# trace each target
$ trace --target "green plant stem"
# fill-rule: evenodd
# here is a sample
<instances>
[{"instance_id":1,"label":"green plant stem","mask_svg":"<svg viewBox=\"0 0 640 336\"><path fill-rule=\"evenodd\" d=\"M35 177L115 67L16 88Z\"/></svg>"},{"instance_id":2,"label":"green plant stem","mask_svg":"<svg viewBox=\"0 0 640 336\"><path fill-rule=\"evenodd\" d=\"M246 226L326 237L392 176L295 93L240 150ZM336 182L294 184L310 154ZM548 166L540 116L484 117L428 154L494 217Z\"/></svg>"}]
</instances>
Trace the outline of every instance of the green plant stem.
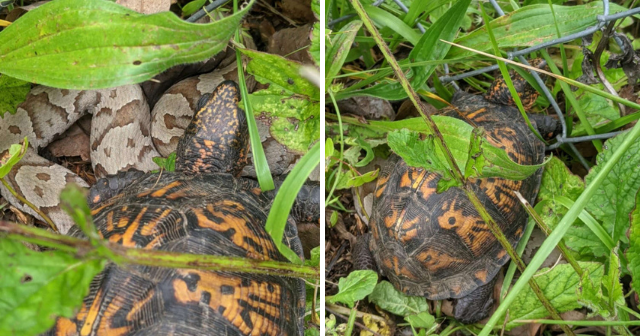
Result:
<instances>
[{"instance_id":1,"label":"green plant stem","mask_svg":"<svg viewBox=\"0 0 640 336\"><path fill-rule=\"evenodd\" d=\"M424 109L417 94L413 89L389 49L358 0L351 0L352 5L358 14L378 45L385 58L393 69L401 85L416 108L422 115L430 132L435 135L435 141L440 150L445 154L445 158L450 168L450 172L455 180L464 186L464 190L467 195L476 208L480 215L499 242L518 266L521 271L527 267L517 254L500 229L498 225L491 217L466 181L455 161L452 154L446 145L443 137L436 124ZM543 305L554 319L561 319L559 314L544 295L535 280L531 279L530 286ZM574 335L570 328L562 327L563 331L568 335Z\"/></svg>"},{"instance_id":2,"label":"green plant stem","mask_svg":"<svg viewBox=\"0 0 640 336\"><path fill-rule=\"evenodd\" d=\"M349 314L349 317L347 323L347 325L344 336L351 336L351 335L353 331L356 319L357 314L357 310L354 306L354 308L352 308Z\"/></svg>"},{"instance_id":3,"label":"green plant stem","mask_svg":"<svg viewBox=\"0 0 640 336\"><path fill-rule=\"evenodd\" d=\"M344 139L342 121L340 115L339 108L330 87L328 93L331 99L335 109L337 115L337 119L339 124L340 138L340 154L338 162L338 165L333 185L326 199L325 198L325 203L329 204L332 196L337 186L340 176L342 172L342 164L344 152Z\"/></svg>"},{"instance_id":4,"label":"green plant stem","mask_svg":"<svg viewBox=\"0 0 640 336\"><path fill-rule=\"evenodd\" d=\"M640 134L640 123L637 123L627 135L624 140L604 165L602 169L585 189L555 228L541 246L529 265L521 275L519 279L514 285L511 291L505 298L482 330L479 336L488 336L491 331L498 321L505 313L516 297L535 273L554 248L566 233L580 213L585 207L590 199L609 173Z\"/></svg>"},{"instance_id":5,"label":"green plant stem","mask_svg":"<svg viewBox=\"0 0 640 336\"><path fill-rule=\"evenodd\" d=\"M561 321L542 319L535 319L533 320L516 320L512 323L520 323L543 324L571 325L576 326L640 326L640 321L566 321Z\"/></svg>"},{"instance_id":6,"label":"green plant stem","mask_svg":"<svg viewBox=\"0 0 640 336\"><path fill-rule=\"evenodd\" d=\"M525 209L530 216L543 232L546 236L550 235L552 231L546 224L529 203L518 191L515 191L516 196L517 196ZM565 259L572 267L581 279L583 275L583 271L573 256L571 255L563 241L561 239L557 246L561 253Z\"/></svg>"},{"instance_id":7,"label":"green plant stem","mask_svg":"<svg viewBox=\"0 0 640 336\"><path fill-rule=\"evenodd\" d=\"M47 224L54 232L58 233L59 231L57 227L49 217L37 207L15 191L5 180L4 178L0 178L0 181L10 193L20 201L36 212Z\"/></svg>"},{"instance_id":8,"label":"green plant stem","mask_svg":"<svg viewBox=\"0 0 640 336\"><path fill-rule=\"evenodd\" d=\"M107 248L112 252L113 262L120 264L134 264L159 267L194 269L216 271L237 272L302 278L310 280L317 280L320 272L317 268L270 260L263 261L244 258L207 255L186 254L154 250L130 248L111 242L104 242L103 246ZM52 233L44 230L5 221L0 221L0 233L4 232L8 238L22 241L26 240L40 245L54 247L80 255L95 255L96 248L88 241L76 238Z\"/></svg>"}]
</instances>

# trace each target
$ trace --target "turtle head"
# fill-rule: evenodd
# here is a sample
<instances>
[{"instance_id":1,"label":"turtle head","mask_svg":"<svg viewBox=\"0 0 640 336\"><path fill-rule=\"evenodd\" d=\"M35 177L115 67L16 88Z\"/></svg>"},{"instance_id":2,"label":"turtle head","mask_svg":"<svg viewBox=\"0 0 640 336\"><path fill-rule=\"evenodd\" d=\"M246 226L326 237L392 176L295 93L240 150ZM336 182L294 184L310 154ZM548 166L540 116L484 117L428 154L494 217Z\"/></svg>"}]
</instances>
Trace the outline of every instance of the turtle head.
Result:
<instances>
[{"instance_id":1,"label":"turtle head","mask_svg":"<svg viewBox=\"0 0 640 336\"><path fill-rule=\"evenodd\" d=\"M515 102L503 77L498 75L485 94L484 98L489 101L498 104L516 106ZM514 71L510 71L512 82L520 98L525 109L530 109L535 102L538 96L538 92L520 75ZM531 66L539 68L543 68L546 64L543 59L537 59L531 60Z\"/></svg>"},{"instance_id":2,"label":"turtle head","mask_svg":"<svg viewBox=\"0 0 640 336\"><path fill-rule=\"evenodd\" d=\"M237 106L240 96L238 86L232 81L227 80L220 84L194 116L179 143L177 149L176 170L190 174L224 172L238 176L247 163L248 145L249 145L247 121L244 111Z\"/></svg>"}]
</instances>

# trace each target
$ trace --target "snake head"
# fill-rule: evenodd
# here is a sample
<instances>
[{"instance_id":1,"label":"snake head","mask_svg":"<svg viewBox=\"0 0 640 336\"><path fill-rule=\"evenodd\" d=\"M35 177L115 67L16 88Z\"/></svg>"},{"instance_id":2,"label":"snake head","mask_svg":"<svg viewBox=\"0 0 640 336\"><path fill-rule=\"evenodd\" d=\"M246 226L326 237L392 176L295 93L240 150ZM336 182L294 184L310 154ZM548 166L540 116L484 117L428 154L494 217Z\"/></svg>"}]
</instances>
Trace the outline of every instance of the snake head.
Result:
<instances>
[{"instance_id":1,"label":"snake head","mask_svg":"<svg viewBox=\"0 0 640 336\"><path fill-rule=\"evenodd\" d=\"M227 80L222 83L215 89L210 97L202 107L197 111L179 143L177 149L176 170L190 174L224 172L238 176L246 164L249 145L247 120L244 111L237 106L240 98L239 88L233 81Z\"/></svg>"}]
</instances>

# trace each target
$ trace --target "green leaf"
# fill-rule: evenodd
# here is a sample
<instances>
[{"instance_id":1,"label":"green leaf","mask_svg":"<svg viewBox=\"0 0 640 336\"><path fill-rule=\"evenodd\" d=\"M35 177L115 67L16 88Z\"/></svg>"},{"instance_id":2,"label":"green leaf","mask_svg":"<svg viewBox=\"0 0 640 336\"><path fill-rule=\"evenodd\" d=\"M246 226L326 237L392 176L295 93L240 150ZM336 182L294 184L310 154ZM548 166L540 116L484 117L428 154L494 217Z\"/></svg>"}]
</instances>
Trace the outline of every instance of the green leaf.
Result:
<instances>
[{"instance_id":1,"label":"green leaf","mask_svg":"<svg viewBox=\"0 0 640 336\"><path fill-rule=\"evenodd\" d=\"M291 92L272 84L269 88L255 92L249 95L249 99L256 115L264 118L268 118L270 126L269 130L271 135L275 140L284 145L291 150L300 153L306 153L310 145L318 140L320 135L320 102L307 96L296 95Z\"/></svg>"},{"instance_id":2,"label":"green leaf","mask_svg":"<svg viewBox=\"0 0 640 336\"><path fill-rule=\"evenodd\" d=\"M334 144L332 138L328 137L327 136L325 143L325 158L329 158L333 155L335 151Z\"/></svg>"},{"instance_id":3,"label":"green leaf","mask_svg":"<svg viewBox=\"0 0 640 336\"><path fill-rule=\"evenodd\" d=\"M389 146L409 164L439 172L446 171L443 175L447 181L452 178L442 152L433 143L434 139L431 134L426 134L425 141L419 141L419 136L417 132L427 133L426 126L421 118L406 119L401 122L369 122L369 129L381 130L388 129L390 133L388 135ZM482 170L478 177L499 177L514 180L522 180L534 173L546 163L535 165L520 165L512 161L503 149L494 146L483 138L481 142L482 156L474 159L478 163L482 163ZM449 117L435 116L433 118L444 138L446 144L452 153L459 168L464 172L469 157L473 127L461 120ZM392 131L405 125L410 131Z\"/></svg>"},{"instance_id":4,"label":"green leaf","mask_svg":"<svg viewBox=\"0 0 640 336\"><path fill-rule=\"evenodd\" d=\"M587 270L583 275L578 293L579 297L579 302L592 310L591 316L599 315L606 319L611 320L616 318L618 314L618 306L625 306L625 302L620 279L620 264L618 256L614 253L611 253L609 268L607 274L603 276L601 281L593 281L593 278Z\"/></svg>"},{"instance_id":5,"label":"green leaf","mask_svg":"<svg viewBox=\"0 0 640 336\"><path fill-rule=\"evenodd\" d=\"M28 139L29 138L25 137L22 145L16 144L11 145L9 149L8 156L4 158L0 157L0 178L4 178L11 170L13 166L19 162L26 153L28 146Z\"/></svg>"},{"instance_id":6,"label":"green leaf","mask_svg":"<svg viewBox=\"0 0 640 336\"><path fill-rule=\"evenodd\" d=\"M319 267L320 261L320 247L318 246L311 249L310 254L310 259L304 261L304 265L314 267Z\"/></svg>"},{"instance_id":7,"label":"green leaf","mask_svg":"<svg viewBox=\"0 0 640 336\"><path fill-rule=\"evenodd\" d=\"M636 206L630 217L631 223L631 227L629 235L629 247L626 253L628 261L627 267L632 277L631 286L636 293L640 293L640 205L640 191L635 195L636 201Z\"/></svg>"},{"instance_id":8,"label":"green leaf","mask_svg":"<svg viewBox=\"0 0 640 336\"><path fill-rule=\"evenodd\" d=\"M489 24L501 49L516 47L530 47L557 38L556 21L555 23L549 4L526 6L493 20ZM602 14L602 3L598 1L579 6L561 6L553 5L557 22L557 28L562 36L567 36L584 30L597 24L597 16ZM456 39L455 43L480 51L488 51L492 49L485 25L466 35ZM454 47L446 55L447 59L461 58L476 55L473 52ZM626 10L624 7L614 4L610 4L610 15Z\"/></svg>"},{"instance_id":9,"label":"green leaf","mask_svg":"<svg viewBox=\"0 0 640 336\"><path fill-rule=\"evenodd\" d=\"M483 167L485 164L484 156L482 154L482 143L484 140L484 128L478 127L474 128L471 134L469 150L468 158L465 169L464 174L465 178L481 176Z\"/></svg>"},{"instance_id":10,"label":"green leaf","mask_svg":"<svg viewBox=\"0 0 640 336\"><path fill-rule=\"evenodd\" d=\"M397 33L413 45L417 44L421 37L419 33L415 31L401 20L392 14L375 6L366 5L363 6L369 17L373 20L375 24L382 28L387 27Z\"/></svg>"},{"instance_id":11,"label":"green leaf","mask_svg":"<svg viewBox=\"0 0 640 336\"><path fill-rule=\"evenodd\" d=\"M622 158L613 168L588 202L585 209L601 222L614 242L621 241L625 244L628 240L625 234L630 225L630 215L636 205L635 197L640 189L640 141L635 141L624 154ZM591 182L629 133L624 133L606 141L603 152L597 155L596 164L585 178L587 186Z\"/></svg>"},{"instance_id":12,"label":"green leaf","mask_svg":"<svg viewBox=\"0 0 640 336\"><path fill-rule=\"evenodd\" d=\"M317 66L319 67L320 63L320 36L322 29L320 26L319 22L315 22L313 26L312 31L311 44L308 50L309 53Z\"/></svg>"},{"instance_id":13,"label":"green leaf","mask_svg":"<svg viewBox=\"0 0 640 336\"><path fill-rule=\"evenodd\" d=\"M444 59L452 45L443 42L440 40L452 41L457 33L471 0L459 0L425 32L410 53L408 59L399 63L404 64L431 61L435 61ZM385 99L394 100L398 100L406 97L406 93L399 82L387 83L389 82L383 82L372 87L358 91L361 95L370 95ZM421 87L432 74L437 65L425 65L412 68L412 75L407 75L410 81L412 86L417 89Z\"/></svg>"},{"instance_id":14,"label":"green leaf","mask_svg":"<svg viewBox=\"0 0 640 336\"><path fill-rule=\"evenodd\" d=\"M413 328L420 328L429 329L434 325L435 321L435 317L431 315L427 310L418 314L406 316L405 320L410 323Z\"/></svg>"},{"instance_id":15,"label":"green leaf","mask_svg":"<svg viewBox=\"0 0 640 336\"><path fill-rule=\"evenodd\" d=\"M210 58L224 48L253 3L236 13L213 23L199 24L185 22L170 12L144 15L109 1L95 0L55 0L47 3L27 13L0 33L0 73L30 82L67 89L98 89L142 82L175 65L200 61Z\"/></svg>"},{"instance_id":16,"label":"green leaf","mask_svg":"<svg viewBox=\"0 0 640 336\"><path fill-rule=\"evenodd\" d=\"M293 169L288 175L282 184L273 202L265 225L265 229L270 235L281 253L292 263L301 264L302 262L296 253L292 251L289 247L282 243L283 235L290 211L299 192L307 178L319 163L320 159L320 142L317 142L309 151L308 153L301 158Z\"/></svg>"},{"instance_id":17,"label":"green leaf","mask_svg":"<svg viewBox=\"0 0 640 336\"><path fill-rule=\"evenodd\" d=\"M83 299L88 293L90 281L104 268L105 261L96 259L79 259L72 254L60 251L34 252L25 247L22 243L5 238L0 238L0 267L3 271L0 279L0 335L34 335L42 333L51 328L58 316L71 317L75 315L76 309L80 307Z\"/></svg>"},{"instance_id":18,"label":"green leaf","mask_svg":"<svg viewBox=\"0 0 640 336\"><path fill-rule=\"evenodd\" d=\"M578 301L577 290L581 279L575 272L570 264L560 264L551 269L545 268L538 271L533 277L545 295L556 309L560 313L572 310L580 307ZM509 322L506 327L511 328L518 325L512 321L526 319L538 319L548 316L548 312L533 292L530 287L526 287L515 298L509 309ZM590 262L579 262L580 267L584 270L590 272L590 277L594 283L599 283L603 277L604 268L602 264Z\"/></svg>"},{"instance_id":19,"label":"green leaf","mask_svg":"<svg viewBox=\"0 0 640 336\"><path fill-rule=\"evenodd\" d=\"M325 87L328 88L334 78L340 71L350 50L356 35L362 26L362 21L356 20L350 22L337 32L327 49L325 57L326 61L325 72L325 79L326 77Z\"/></svg>"},{"instance_id":20,"label":"green leaf","mask_svg":"<svg viewBox=\"0 0 640 336\"><path fill-rule=\"evenodd\" d=\"M182 6L182 11L183 15L188 16L196 12L201 8L204 6L207 1L208 0L195 0L188 3L183 7Z\"/></svg>"},{"instance_id":21,"label":"green leaf","mask_svg":"<svg viewBox=\"0 0 640 336\"><path fill-rule=\"evenodd\" d=\"M426 300L426 298L417 296L408 296L399 291L388 281L382 281L376 285L374 290L369 296L369 300L384 310L397 315L405 317L422 313L423 312L428 312L429 306Z\"/></svg>"},{"instance_id":22,"label":"green leaf","mask_svg":"<svg viewBox=\"0 0 640 336\"><path fill-rule=\"evenodd\" d=\"M441 152L436 149L435 140L435 136L430 134L424 139L420 141L420 133L414 131L410 131L406 129L400 129L402 130L390 132L387 137L389 147L398 155L403 158L407 165L415 167L421 167L433 172L440 174L446 180L453 180L450 168Z\"/></svg>"},{"instance_id":23,"label":"green leaf","mask_svg":"<svg viewBox=\"0 0 640 336\"><path fill-rule=\"evenodd\" d=\"M556 197L563 196L575 201L584 190L584 183L578 176L574 175L560 159L553 157L549 161L545 167L542 177L538 197L539 201L545 200L554 201Z\"/></svg>"},{"instance_id":24,"label":"green leaf","mask_svg":"<svg viewBox=\"0 0 640 336\"><path fill-rule=\"evenodd\" d=\"M378 276L376 272L369 270L359 270L351 272L346 278L340 278L338 285L339 291L336 295L327 297L325 301L332 303L342 303L352 308L356 301L362 300L368 295L372 293L377 282Z\"/></svg>"},{"instance_id":25,"label":"green leaf","mask_svg":"<svg viewBox=\"0 0 640 336\"><path fill-rule=\"evenodd\" d=\"M270 84L278 89L283 89L290 93L305 96L315 101L319 101L320 95L320 91L318 87L302 76L300 74L301 64L297 62L289 60L277 55L259 52L254 50L246 49L238 49L244 54L251 58L247 66L247 71L255 76L256 80L263 84Z\"/></svg>"},{"instance_id":26,"label":"green leaf","mask_svg":"<svg viewBox=\"0 0 640 336\"><path fill-rule=\"evenodd\" d=\"M160 168L170 172L176 171L175 170L176 152L172 152L167 158L159 157L155 157L151 159L160 167Z\"/></svg>"},{"instance_id":27,"label":"green leaf","mask_svg":"<svg viewBox=\"0 0 640 336\"><path fill-rule=\"evenodd\" d=\"M3 118L5 113L15 114L18 105L25 100L31 88L31 84L27 82L4 75L0 75L0 118Z\"/></svg>"}]
</instances>

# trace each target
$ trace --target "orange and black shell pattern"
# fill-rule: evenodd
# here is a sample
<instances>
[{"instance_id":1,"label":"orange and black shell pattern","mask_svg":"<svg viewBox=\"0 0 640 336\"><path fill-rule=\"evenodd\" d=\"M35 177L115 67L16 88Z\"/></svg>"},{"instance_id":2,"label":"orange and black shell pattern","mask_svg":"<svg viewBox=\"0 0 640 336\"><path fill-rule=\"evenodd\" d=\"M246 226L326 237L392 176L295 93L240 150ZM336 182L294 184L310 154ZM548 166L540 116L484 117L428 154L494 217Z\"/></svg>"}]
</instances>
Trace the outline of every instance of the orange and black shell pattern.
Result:
<instances>
[{"instance_id":1,"label":"orange and black shell pattern","mask_svg":"<svg viewBox=\"0 0 640 336\"><path fill-rule=\"evenodd\" d=\"M442 193L436 193L436 185L441 176L419 168L410 167L402 160L395 156L382 169L377 183L370 226L372 235L369 247L379 268L397 288L410 295L424 296L432 300L464 297L481 285L488 283L509 259L506 252L497 241L463 191L458 188L451 188ZM494 145L504 149L516 163L529 165L543 163L545 147L531 132L516 108L492 103L480 96L460 92L455 94L452 102L455 107L442 111L444 115L455 117L485 128L488 140ZM512 244L516 244L522 235L527 215L513 192L518 191L531 203L537 195L542 170L520 182L499 178L475 179L473 187L483 204Z\"/></svg>"},{"instance_id":2,"label":"orange and black shell pattern","mask_svg":"<svg viewBox=\"0 0 640 336\"><path fill-rule=\"evenodd\" d=\"M55 326L47 335L255 335L303 335L305 284L299 279L263 275L140 266L119 266L111 263L101 274L94 278L79 313L73 319L59 318ZM235 179L230 174L220 173L190 176L185 174L164 172L160 178L154 173L145 174L116 196L93 206L92 212L99 232L104 238L124 246L186 253L244 257L260 260L286 261L264 228L272 197L261 194L257 182L249 179ZM295 225L290 218L285 233L284 242L302 256L302 248ZM84 235L75 227L69 234L76 236Z\"/></svg>"}]
</instances>

